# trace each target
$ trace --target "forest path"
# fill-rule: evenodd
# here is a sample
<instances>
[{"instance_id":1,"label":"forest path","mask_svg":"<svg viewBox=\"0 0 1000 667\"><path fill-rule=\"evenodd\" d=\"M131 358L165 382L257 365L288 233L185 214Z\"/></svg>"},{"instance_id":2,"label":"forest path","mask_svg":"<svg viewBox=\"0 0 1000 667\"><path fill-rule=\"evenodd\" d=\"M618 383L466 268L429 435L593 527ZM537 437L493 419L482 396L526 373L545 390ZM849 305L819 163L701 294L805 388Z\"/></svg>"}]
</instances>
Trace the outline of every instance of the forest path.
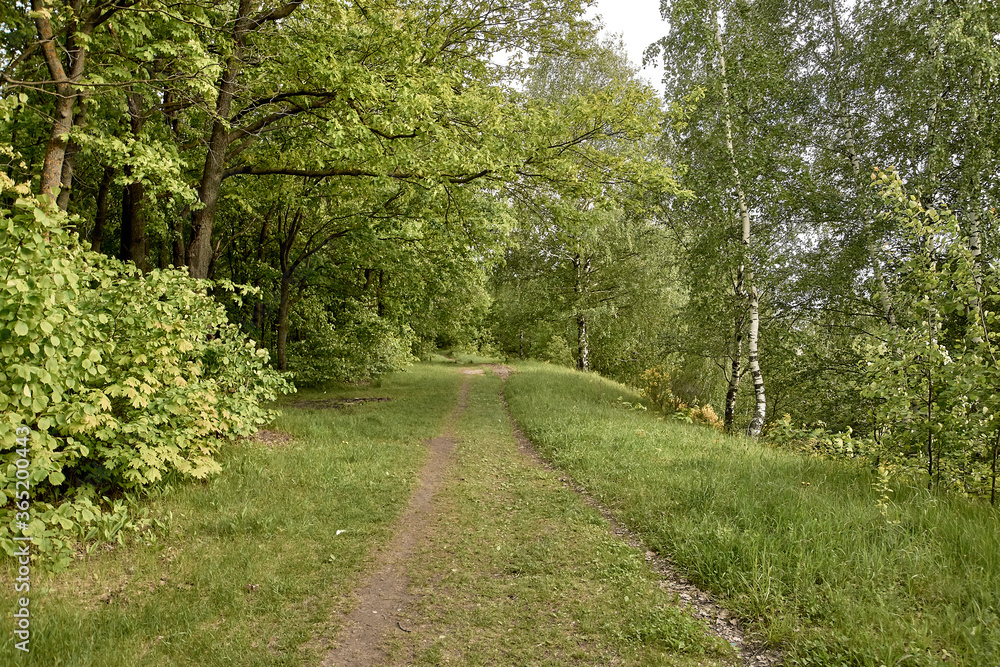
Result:
<instances>
[{"instance_id":1,"label":"forest path","mask_svg":"<svg viewBox=\"0 0 1000 667\"><path fill-rule=\"evenodd\" d=\"M591 665L663 664L668 665L772 665L781 662L778 655L759 653L747 643L736 622L708 596L675 574L666 561L647 549L605 509L539 456L509 414L501 385L514 370L495 364L486 378L482 368L465 368L457 406L447 419L442 435L427 442L431 453L393 539L377 555L373 571L354 592L359 604L344 621L334 648L321 663L326 667L406 666L417 664Z\"/></svg>"},{"instance_id":2,"label":"forest path","mask_svg":"<svg viewBox=\"0 0 1000 667\"><path fill-rule=\"evenodd\" d=\"M417 487L397 522L399 527L391 541L377 554L375 567L356 591L358 605L347 617L341 630L337 647L329 652L322 663L323 667L359 667L377 664L384 656L381 646L386 636L394 630L402 630L403 614L410 600L408 570L418 544L427 533L434 515L433 498L441 485L456 445L455 424L468 405L469 379L468 373L460 386L457 405L447 418L441 435L427 442L430 456L418 474Z\"/></svg>"}]
</instances>

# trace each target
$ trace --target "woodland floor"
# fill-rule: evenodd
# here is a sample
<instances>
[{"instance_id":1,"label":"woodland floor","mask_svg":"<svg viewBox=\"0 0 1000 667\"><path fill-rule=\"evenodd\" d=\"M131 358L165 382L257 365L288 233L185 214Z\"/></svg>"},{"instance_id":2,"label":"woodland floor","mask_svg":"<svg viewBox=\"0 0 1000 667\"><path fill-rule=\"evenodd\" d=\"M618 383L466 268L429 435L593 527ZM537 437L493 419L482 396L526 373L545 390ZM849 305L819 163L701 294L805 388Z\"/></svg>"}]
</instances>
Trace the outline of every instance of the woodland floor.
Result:
<instances>
[{"instance_id":1,"label":"woodland floor","mask_svg":"<svg viewBox=\"0 0 1000 667\"><path fill-rule=\"evenodd\" d=\"M455 563L481 575L490 568L483 563L470 563L449 534L464 522L447 490L482 483L493 492L508 486L500 479L469 480L470 467L455 460L458 447L476 450L476 433L458 426L468 407L471 384L486 374L485 368L504 382L514 370L500 364L460 370L464 376L457 403L439 436L426 441L430 456L418 475L413 494L394 527L394 536L373 558L373 565L353 592L354 609L331 622L330 627L340 629L331 636L318 638L316 643L330 647L322 663L326 667L358 667L374 665L451 664L509 664L482 656L465 656L461 631L448 607L457 605L476 610L497 601L484 599L474 585L465 595L456 595L456 583L448 581ZM673 604L700 625L711 640L734 649L729 655L702 656L695 661L654 659L644 656L607 655L604 663L596 646L577 654L562 652L559 641L541 641L533 658L520 664L711 664L762 666L781 664L781 655L747 639L739 622L707 594L677 574L668 559L650 549L575 482L543 459L514 422L501 391L493 397L502 407L514 445L510 451L515 465L530 468L533 474L568 491L602 516L606 537L641 555L658 589L667 592ZM533 536L517 545L517 535L507 535L505 548L530 552ZM577 631L575 622L563 628L569 635ZM582 646L590 642L583 632L577 642ZM449 644L440 642L450 635L459 635ZM538 629L539 639L549 630ZM549 610L537 609L539 616Z\"/></svg>"}]
</instances>

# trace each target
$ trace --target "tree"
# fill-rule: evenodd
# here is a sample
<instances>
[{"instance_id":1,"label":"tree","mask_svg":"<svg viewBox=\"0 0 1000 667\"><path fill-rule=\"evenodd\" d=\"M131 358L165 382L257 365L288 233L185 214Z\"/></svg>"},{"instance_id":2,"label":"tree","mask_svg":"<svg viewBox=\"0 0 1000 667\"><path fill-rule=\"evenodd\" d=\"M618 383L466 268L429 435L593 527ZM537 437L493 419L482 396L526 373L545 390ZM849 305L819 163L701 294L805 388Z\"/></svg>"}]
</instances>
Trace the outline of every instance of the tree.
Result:
<instances>
[{"instance_id":1,"label":"tree","mask_svg":"<svg viewBox=\"0 0 1000 667\"><path fill-rule=\"evenodd\" d=\"M571 322L577 368L587 371L592 367L594 333L607 341L606 330L595 329L595 325L606 326L633 307L640 292L655 293L653 273L660 269L648 263L648 253L656 252L664 237L651 222L662 199L679 193L672 174L654 153L652 139L662 112L652 92L637 82L619 43L612 41L593 45L587 54L539 58L525 91L533 98L569 111L557 117L567 139L563 143L577 178L551 181L544 186L511 188L511 194L520 207L520 227L515 237L516 247L508 251L506 265L496 276L496 289L514 288L496 300L509 312L497 331L506 348L523 355L525 330L539 328L532 323L543 320L544 336L560 340L557 330ZM606 371L611 367L608 349L621 346L621 341L607 342L599 369ZM574 137L594 137L589 147ZM512 323L516 332L516 344L511 341ZM530 340L541 332L527 331Z\"/></svg>"}]
</instances>

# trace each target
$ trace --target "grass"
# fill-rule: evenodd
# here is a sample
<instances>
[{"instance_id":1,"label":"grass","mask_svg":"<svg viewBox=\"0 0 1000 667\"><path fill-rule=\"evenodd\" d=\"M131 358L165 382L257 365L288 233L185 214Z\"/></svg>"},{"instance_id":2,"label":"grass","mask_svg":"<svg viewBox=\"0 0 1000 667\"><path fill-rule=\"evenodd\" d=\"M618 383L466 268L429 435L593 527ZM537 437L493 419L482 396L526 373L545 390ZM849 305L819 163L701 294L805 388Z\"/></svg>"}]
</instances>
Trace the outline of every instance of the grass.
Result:
<instances>
[{"instance_id":1,"label":"grass","mask_svg":"<svg viewBox=\"0 0 1000 667\"><path fill-rule=\"evenodd\" d=\"M784 647L787 665L939 665L996 666L1000 661L1000 524L997 513L985 505L956 498L933 497L917 487L898 488L886 510L879 509L873 474L864 468L780 451L726 436L707 428L681 424L624 406L618 397L635 404L640 398L620 385L593 376L541 365L525 365L509 380L507 392L513 414L544 454L607 505L652 546L670 557L692 580L725 597L728 605L770 643Z\"/></svg>"},{"instance_id":2,"label":"grass","mask_svg":"<svg viewBox=\"0 0 1000 667\"><path fill-rule=\"evenodd\" d=\"M483 364L499 363L503 360L499 358L486 356L458 348L441 350L439 354L432 355L431 360L437 362L457 364L467 366Z\"/></svg>"},{"instance_id":3,"label":"grass","mask_svg":"<svg viewBox=\"0 0 1000 667\"><path fill-rule=\"evenodd\" d=\"M411 570L417 597L410 634L397 633L392 664L423 665L664 665L685 666L717 664L719 656L733 656L729 644L707 636L701 625L676 607L673 596L660 589L645 563L643 553L612 537L600 515L560 482L557 474L543 469L520 453L498 395L501 381L491 376L472 376L468 408L457 425L459 443L450 474L435 502L439 518Z\"/></svg>"},{"instance_id":4,"label":"grass","mask_svg":"<svg viewBox=\"0 0 1000 667\"><path fill-rule=\"evenodd\" d=\"M388 540L390 523L403 507L426 452L422 440L437 434L455 403L460 378L453 370L426 365L384 380L381 386L292 396L290 401L347 396L387 396L394 400L339 409L288 409L273 427L294 435L292 443L270 446L254 441L229 447L223 457L224 473L209 482L182 485L151 504L158 517L172 516L170 531L151 544L132 544L92 556L56 576L32 572L30 654L14 650L10 613L5 611L0 646L0 663L55 667L65 665L316 665L326 646L315 637L331 637L336 630L330 619L350 603L347 597L375 546ZM0 607L14 610L13 569L8 561L0 586Z\"/></svg>"}]
</instances>

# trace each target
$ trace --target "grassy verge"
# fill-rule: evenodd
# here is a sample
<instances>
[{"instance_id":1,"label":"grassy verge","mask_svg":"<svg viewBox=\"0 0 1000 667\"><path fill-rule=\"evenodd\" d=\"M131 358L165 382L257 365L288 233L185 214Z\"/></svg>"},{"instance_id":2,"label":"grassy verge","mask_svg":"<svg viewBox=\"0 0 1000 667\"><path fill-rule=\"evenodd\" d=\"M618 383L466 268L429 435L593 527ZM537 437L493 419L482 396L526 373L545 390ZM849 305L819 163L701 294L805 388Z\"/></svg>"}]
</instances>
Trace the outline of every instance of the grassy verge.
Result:
<instances>
[{"instance_id":1,"label":"grassy verge","mask_svg":"<svg viewBox=\"0 0 1000 667\"><path fill-rule=\"evenodd\" d=\"M439 519L410 571L418 597L409 634L398 633L393 655L398 665L697 665L718 664L718 656L732 655L729 645L707 636L701 625L676 608L670 594L661 590L646 566L643 554L612 538L601 516L560 483L557 476L520 455L498 396L499 380L491 376L472 376L468 408L458 424L460 441L449 476L436 501Z\"/></svg>"},{"instance_id":2,"label":"grassy verge","mask_svg":"<svg viewBox=\"0 0 1000 667\"><path fill-rule=\"evenodd\" d=\"M229 448L223 456L224 474L204 484L183 485L152 504L155 515L172 517L170 532L151 545L133 544L87 558L60 575L31 574L31 653L24 655L14 649L10 623L16 597L10 564L0 582L0 608L5 618L0 643L0 663L30 665L284 665L317 664L324 648L311 638L332 635L331 614L347 605L347 597L374 546L388 539L389 525L409 497L412 482L427 453L421 441L437 434L447 413L454 407L459 379L453 369L424 365L387 379L379 387L291 396L292 402L349 396L384 396L393 400L339 408L289 408L273 427L295 436L290 443L247 442Z\"/></svg>"},{"instance_id":3,"label":"grassy verge","mask_svg":"<svg viewBox=\"0 0 1000 667\"><path fill-rule=\"evenodd\" d=\"M544 454L615 511L653 547L670 556L691 579L727 598L729 606L773 643L784 645L788 665L996 665L1000 659L1000 530L997 513L983 505L959 499L936 498L917 488L897 488L889 505L880 510L871 472L860 467L782 452L720 435L717 431L657 419L655 415L627 408L617 398L635 403L639 398L620 386L597 377L539 365L526 365L509 380L507 394L515 417Z\"/></svg>"}]
</instances>

